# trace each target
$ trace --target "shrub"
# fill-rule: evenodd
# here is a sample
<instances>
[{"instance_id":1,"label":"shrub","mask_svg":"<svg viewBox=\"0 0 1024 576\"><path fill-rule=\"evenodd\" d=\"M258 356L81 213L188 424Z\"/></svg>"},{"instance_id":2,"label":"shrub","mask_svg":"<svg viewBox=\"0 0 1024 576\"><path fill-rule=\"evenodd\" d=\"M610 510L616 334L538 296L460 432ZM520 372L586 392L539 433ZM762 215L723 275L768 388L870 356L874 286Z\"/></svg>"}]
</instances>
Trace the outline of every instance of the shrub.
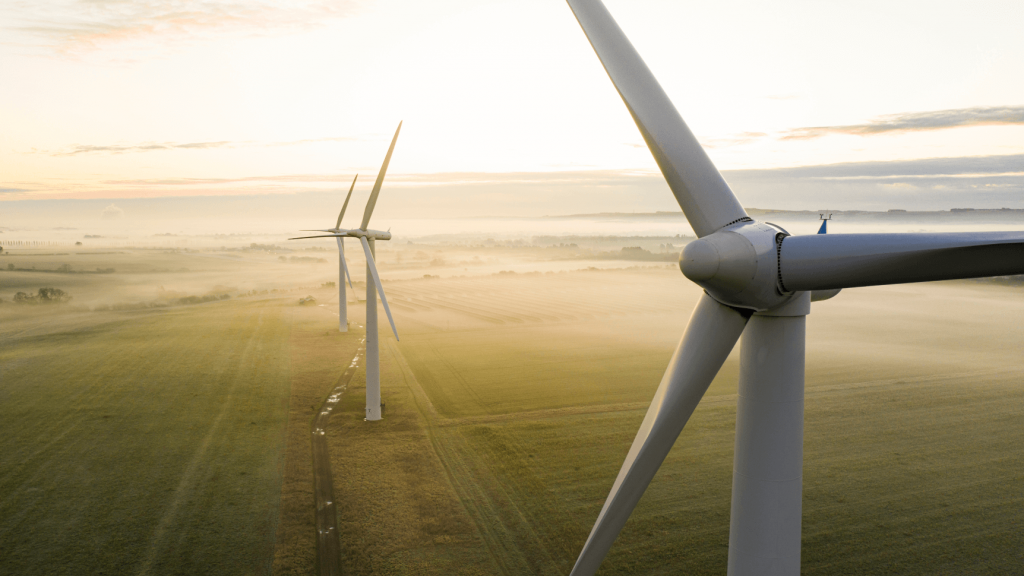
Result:
<instances>
[{"instance_id":1,"label":"shrub","mask_svg":"<svg viewBox=\"0 0 1024 576\"><path fill-rule=\"evenodd\" d=\"M47 287L45 288L39 288L37 297L39 302L50 303L60 303L69 301L73 298L61 289Z\"/></svg>"}]
</instances>

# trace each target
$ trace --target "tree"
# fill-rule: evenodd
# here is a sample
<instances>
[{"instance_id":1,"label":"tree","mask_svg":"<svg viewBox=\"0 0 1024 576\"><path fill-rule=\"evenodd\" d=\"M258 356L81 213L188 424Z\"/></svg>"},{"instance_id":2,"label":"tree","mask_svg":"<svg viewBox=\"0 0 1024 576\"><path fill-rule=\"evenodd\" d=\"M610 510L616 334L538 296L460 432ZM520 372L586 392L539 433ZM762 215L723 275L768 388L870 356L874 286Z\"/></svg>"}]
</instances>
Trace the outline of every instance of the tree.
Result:
<instances>
[{"instance_id":1,"label":"tree","mask_svg":"<svg viewBox=\"0 0 1024 576\"><path fill-rule=\"evenodd\" d=\"M47 287L38 289L38 301L48 303L58 303L70 301L72 297L61 289Z\"/></svg>"}]
</instances>

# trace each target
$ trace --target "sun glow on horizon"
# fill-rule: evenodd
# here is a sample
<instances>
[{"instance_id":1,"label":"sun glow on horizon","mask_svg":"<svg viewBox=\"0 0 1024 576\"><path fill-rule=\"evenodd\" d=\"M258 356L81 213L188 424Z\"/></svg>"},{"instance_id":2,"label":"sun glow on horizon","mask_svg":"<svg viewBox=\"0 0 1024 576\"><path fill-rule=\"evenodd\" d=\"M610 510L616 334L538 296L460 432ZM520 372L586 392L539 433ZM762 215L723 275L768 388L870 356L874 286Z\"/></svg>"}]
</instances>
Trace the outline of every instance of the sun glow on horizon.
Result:
<instances>
[{"instance_id":1,"label":"sun glow on horizon","mask_svg":"<svg viewBox=\"0 0 1024 576\"><path fill-rule=\"evenodd\" d=\"M655 171L657 166L565 4L541 1L478 3L460 0L429 4L395 0L336 4L257 2L240 11L230 2L206 4L208 11L172 18L164 0L148 0L128 12L107 12L70 0L45 9L18 4L0 10L10 39L0 51L8 88L0 93L0 114L6 128L0 144L0 199L273 193L337 188L355 171L372 181L397 121L406 121L389 175L488 173L512 181L518 173L594 170ZM608 0L608 5L720 169L767 168L851 162L1024 153L1024 112L1001 122L964 123L857 134L842 130L891 117L940 110L968 113L994 106L1020 107L1024 81L1018 74L1024 43L1011 20L1012 3L985 3L966 15L956 8L917 3L840 7L794 1L779 5L733 2L712 5ZM823 127L821 135L795 139L794 130Z\"/></svg>"}]
</instances>

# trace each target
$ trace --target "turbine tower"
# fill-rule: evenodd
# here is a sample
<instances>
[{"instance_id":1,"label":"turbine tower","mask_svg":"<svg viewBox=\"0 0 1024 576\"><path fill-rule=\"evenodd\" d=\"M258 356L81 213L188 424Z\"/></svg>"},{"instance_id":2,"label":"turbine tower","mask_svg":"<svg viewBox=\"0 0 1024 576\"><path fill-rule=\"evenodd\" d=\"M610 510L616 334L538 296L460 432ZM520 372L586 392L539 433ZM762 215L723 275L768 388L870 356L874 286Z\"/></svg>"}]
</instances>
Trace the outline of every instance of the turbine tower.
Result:
<instances>
[{"instance_id":1,"label":"turbine tower","mask_svg":"<svg viewBox=\"0 0 1024 576\"><path fill-rule=\"evenodd\" d=\"M337 242L339 253L339 332L348 332L347 311L347 298L345 286L346 278L350 287L352 287L350 275L348 271L345 259L343 237L338 237ZM358 175L356 174L351 185L336 222L335 228L326 230L330 232L342 232L340 225L350 200Z\"/></svg>"},{"instance_id":2,"label":"turbine tower","mask_svg":"<svg viewBox=\"0 0 1024 576\"><path fill-rule=\"evenodd\" d=\"M379 349L376 296L378 292L395 337L399 339L397 332L375 264L374 253L376 240L386 241L391 239L391 231L379 231L367 229L377 199L402 126L401 121L397 128L365 208L363 217L360 227L356 229L340 229L340 222L348 203L347 197L335 229L315 230L329 234L295 238L290 239L325 238L338 238L339 252L343 249L342 238L347 237L358 238L363 248L366 260L366 397L365 419L371 421L381 420L381 407L379 359ZM341 265L347 275L347 269L342 251ZM344 295L344 286L340 294Z\"/></svg>"},{"instance_id":3,"label":"turbine tower","mask_svg":"<svg viewBox=\"0 0 1024 576\"><path fill-rule=\"evenodd\" d=\"M600 0L566 0L634 120L698 239L685 246L680 261L681 273L704 289L640 428L571 574L577 576L594 574L718 371L741 336L740 366L728 563L728 575L800 575L800 558L805 344L805 319L812 301L830 298L843 288L1024 273L1024 232L925 234L819 234L794 237L778 226L751 220L680 116L662 88Z\"/></svg>"}]
</instances>

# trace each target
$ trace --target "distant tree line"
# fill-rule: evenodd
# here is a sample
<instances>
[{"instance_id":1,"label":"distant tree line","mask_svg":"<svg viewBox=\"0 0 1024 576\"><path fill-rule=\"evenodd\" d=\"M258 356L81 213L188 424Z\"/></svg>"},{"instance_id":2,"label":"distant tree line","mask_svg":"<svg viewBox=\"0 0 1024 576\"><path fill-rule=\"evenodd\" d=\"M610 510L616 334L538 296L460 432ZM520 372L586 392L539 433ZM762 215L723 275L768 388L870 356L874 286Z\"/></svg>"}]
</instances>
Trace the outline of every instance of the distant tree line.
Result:
<instances>
[{"instance_id":1,"label":"distant tree line","mask_svg":"<svg viewBox=\"0 0 1024 576\"><path fill-rule=\"evenodd\" d=\"M327 261L323 258L319 258L303 256L290 256L292 257L279 256L279 260L284 262L301 263L324 263Z\"/></svg>"},{"instance_id":2,"label":"distant tree line","mask_svg":"<svg viewBox=\"0 0 1024 576\"><path fill-rule=\"evenodd\" d=\"M226 294L216 295L211 294L203 296L190 296L178 298L167 301L141 302L126 302L111 304L98 305L93 308L94 311L100 311L113 310L117 311L132 310L140 310L158 308L164 308L169 306L182 305L192 305L230 299L230 295Z\"/></svg>"},{"instance_id":3,"label":"distant tree line","mask_svg":"<svg viewBox=\"0 0 1024 576\"><path fill-rule=\"evenodd\" d=\"M68 264L63 264L52 270L31 268L18 268L12 263L8 263L6 270L11 271L46 272L47 273L80 274L111 274L117 271L113 268L96 268L95 271L81 270L75 270Z\"/></svg>"},{"instance_id":4,"label":"distant tree line","mask_svg":"<svg viewBox=\"0 0 1024 576\"><path fill-rule=\"evenodd\" d=\"M47 304L64 303L69 301L73 298L69 294L58 288L46 287L39 288L37 294L33 295L25 292L17 292L13 298L13 302L19 304Z\"/></svg>"}]
</instances>

